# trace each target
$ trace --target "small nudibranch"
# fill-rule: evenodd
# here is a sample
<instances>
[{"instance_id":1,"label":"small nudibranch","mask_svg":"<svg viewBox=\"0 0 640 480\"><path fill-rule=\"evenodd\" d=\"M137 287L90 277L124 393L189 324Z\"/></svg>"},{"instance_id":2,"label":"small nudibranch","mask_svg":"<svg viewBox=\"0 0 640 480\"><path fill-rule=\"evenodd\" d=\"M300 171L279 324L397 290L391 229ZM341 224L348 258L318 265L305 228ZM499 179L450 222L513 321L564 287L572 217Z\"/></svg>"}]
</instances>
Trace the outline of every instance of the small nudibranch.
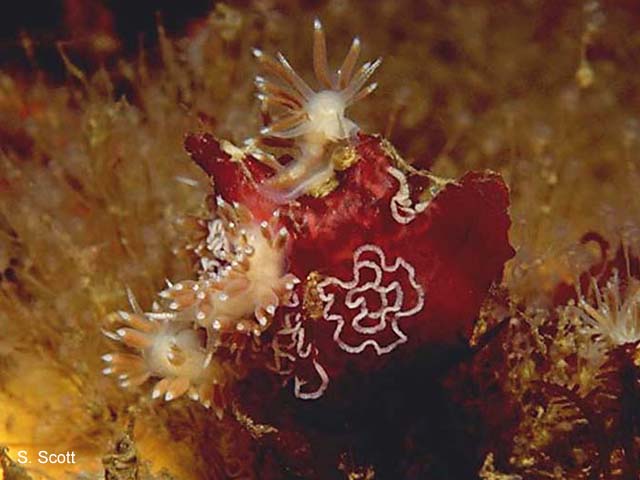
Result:
<instances>
[{"instance_id":1,"label":"small nudibranch","mask_svg":"<svg viewBox=\"0 0 640 480\"><path fill-rule=\"evenodd\" d=\"M365 84L382 62L381 58L364 64L359 70L355 70L361 47L359 39L355 38L341 66L334 76L329 72L325 35L320 21L316 18L314 26L313 63L315 76L323 89L316 92L298 75L281 53L277 53L277 60L256 49L254 55L266 71L271 74L278 83L270 81L261 76L256 77L255 82L260 92L257 97L267 106L278 106L284 113L271 124L261 130L261 135L289 139L298 139L299 156L265 185L268 194L283 203L305 193L312 187L327 180L333 173L333 167L324 154L326 145L330 143L351 138L358 132L358 126L344 115L348 107L372 93L377 88L377 83Z\"/></svg>"},{"instance_id":2,"label":"small nudibranch","mask_svg":"<svg viewBox=\"0 0 640 480\"><path fill-rule=\"evenodd\" d=\"M277 211L269 221L256 222L248 209L240 204L231 204L218 197L217 202L217 212L223 227L215 233L223 238L208 240L220 244L229 245L229 249L218 252L226 263L212 278L196 281L187 281L176 283L160 293L161 297L169 301L169 310L179 313L192 313L198 325L215 333L245 333L257 336L269 326L278 306L288 299L295 286L299 281L294 275L285 273L285 254L288 232L284 227L278 228L279 218Z\"/></svg>"},{"instance_id":3,"label":"small nudibranch","mask_svg":"<svg viewBox=\"0 0 640 480\"><path fill-rule=\"evenodd\" d=\"M107 375L117 375L122 387L131 387L141 385L151 378L159 378L152 392L152 398L163 397L167 402L187 394L190 398L200 401L206 408L213 407L219 417L225 405L224 388L234 374L223 365L215 361L211 352L207 352L206 333L203 329L194 329L190 324L178 321L170 315L157 313L130 313L122 311L118 313L120 321L123 325L114 332L105 332L109 338L120 341L136 353L110 353L102 356L107 365L103 372Z\"/></svg>"}]
</instances>

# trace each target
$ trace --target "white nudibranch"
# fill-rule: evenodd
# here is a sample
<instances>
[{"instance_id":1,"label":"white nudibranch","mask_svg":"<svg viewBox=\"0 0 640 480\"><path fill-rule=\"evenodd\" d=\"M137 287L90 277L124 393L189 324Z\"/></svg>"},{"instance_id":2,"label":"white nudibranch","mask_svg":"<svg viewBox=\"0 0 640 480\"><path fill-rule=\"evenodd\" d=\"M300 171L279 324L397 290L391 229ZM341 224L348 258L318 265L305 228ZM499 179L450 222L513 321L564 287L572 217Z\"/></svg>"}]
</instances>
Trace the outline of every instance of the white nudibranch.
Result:
<instances>
[{"instance_id":1,"label":"white nudibranch","mask_svg":"<svg viewBox=\"0 0 640 480\"><path fill-rule=\"evenodd\" d=\"M249 210L238 204L231 205L218 196L217 204L218 222L211 225L216 229L208 234L206 242L212 247L208 250L218 256L218 268L209 273L209 277L196 281L185 281L174 284L160 293L161 297L170 302L169 307L182 315L188 314L194 317L198 325L207 329L215 336L217 332L241 332L258 336L268 327L279 304L289 296L291 288L298 280L295 276L285 273L285 249L289 234L285 228L278 228L279 216L275 213L269 221L256 222ZM222 250L218 245L226 245Z\"/></svg>"},{"instance_id":2,"label":"white nudibranch","mask_svg":"<svg viewBox=\"0 0 640 480\"><path fill-rule=\"evenodd\" d=\"M153 399L161 397L168 401L178 398L186 394L191 398L200 400L206 407L214 406L216 413L221 412L224 402L220 400L223 388L231 374L225 370L224 366L212 360L212 356L207 353L206 334L203 329L195 329L187 323L166 318L158 318L152 313L138 313L118 312L123 326L114 332L106 332L109 337L120 341L136 353L110 353L101 357L107 365L103 372L107 375L116 375L122 387L131 387L141 385L151 378L158 378L152 392Z\"/></svg>"},{"instance_id":3,"label":"white nudibranch","mask_svg":"<svg viewBox=\"0 0 640 480\"><path fill-rule=\"evenodd\" d=\"M295 161L280 172L269 182L269 186L280 191L279 199L283 201L289 200L304 193L312 185L325 180L333 173L330 163L324 159L325 146L329 143L352 138L358 130L358 126L344 115L348 107L372 93L377 88L377 83L365 84L382 62L381 58L364 64L359 70L355 70L361 47L359 39L355 38L341 66L334 76L329 70L325 35L320 21L316 19L314 23L313 64L315 76L323 89L316 92L299 76L281 53L277 53L277 60L257 49L252 52L262 66L276 81L271 81L261 76L256 77L255 82L260 92L258 97L266 107L278 107L283 113L268 126L261 130L261 135L296 140L301 153Z\"/></svg>"}]
</instances>

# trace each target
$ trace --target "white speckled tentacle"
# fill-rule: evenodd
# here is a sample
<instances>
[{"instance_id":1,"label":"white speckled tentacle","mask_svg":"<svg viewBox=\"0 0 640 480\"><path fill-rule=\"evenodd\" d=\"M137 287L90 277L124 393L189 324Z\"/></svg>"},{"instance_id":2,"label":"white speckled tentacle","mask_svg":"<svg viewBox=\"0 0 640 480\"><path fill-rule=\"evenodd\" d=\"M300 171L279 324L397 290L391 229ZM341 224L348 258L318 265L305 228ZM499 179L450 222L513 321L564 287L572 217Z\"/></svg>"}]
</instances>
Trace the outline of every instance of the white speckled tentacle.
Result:
<instances>
[{"instance_id":1,"label":"white speckled tentacle","mask_svg":"<svg viewBox=\"0 0 640 480\"><path fill-rule=\"evenodd\" d=\"M198 325L214 332L236 332L258 335L268 327L280 303L288 298L298 280L295 276L284 272L284 251L288 238L288 230L279 226L278 215L273 215L270 220L256 223L248 210L240 205L229 203L218 197L217 201L219 221L208 222L213 231L207 237L207 251L211 253L219 267L209 273L209 277L198 281L188 281L178 282L161 292L160 296L169 301L169 309L183 315L192 312Z\"/></svg>"}]
</instances>

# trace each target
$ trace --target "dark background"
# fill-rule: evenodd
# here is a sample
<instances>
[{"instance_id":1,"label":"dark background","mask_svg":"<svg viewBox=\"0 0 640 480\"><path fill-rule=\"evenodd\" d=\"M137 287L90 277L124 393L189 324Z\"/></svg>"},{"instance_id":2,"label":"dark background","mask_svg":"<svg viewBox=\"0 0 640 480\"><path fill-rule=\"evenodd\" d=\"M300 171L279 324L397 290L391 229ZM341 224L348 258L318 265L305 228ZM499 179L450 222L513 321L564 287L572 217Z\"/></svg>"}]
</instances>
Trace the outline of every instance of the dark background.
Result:
<instances>
[{"instance_id":1,"label":"dark background","mask_svg":"<svg viewBox=\"0 0 640 480\"><path fill-rule=\"evenodd\" d=\"M92 62L99 62L109 57L131 55L142 45L149 47L154 46L157 38L157 23L159 18L169 35L180 35L186 32L190 23L207 15L215 5L215 0L62 0L23 0L12 2L5 2L3 10L0 14L0 69L27 68L35 63L39 68L55 75L64 70L57 49L58 43L85 67L91 67ZM24 47L25 38L32 45L33 58L29 60ZM229 2L236 4L243 2Z\"/></svg>"},{"instance_id":2,"label":"dark background","mask_svg":"<svg viewBox=\"0 0 640 480\"><path fill-rule=\"evenodd\" d=\"M167 30L180 31L190 19L204 15L210 11L216 2L212 0L107 0L24 0L10 3L10 8L4 8L0 17L0 34L2 38L3 46L12 42L24 30L37 36L50 37L57 34L64 36L65 18L70 15L72 10L84 10L90 15L106 9L113 14L116 33L127 41L135 40L138 32L148 32L152 34L155 30L155 13L160 12Z\"/></svg>"}]
</instances>

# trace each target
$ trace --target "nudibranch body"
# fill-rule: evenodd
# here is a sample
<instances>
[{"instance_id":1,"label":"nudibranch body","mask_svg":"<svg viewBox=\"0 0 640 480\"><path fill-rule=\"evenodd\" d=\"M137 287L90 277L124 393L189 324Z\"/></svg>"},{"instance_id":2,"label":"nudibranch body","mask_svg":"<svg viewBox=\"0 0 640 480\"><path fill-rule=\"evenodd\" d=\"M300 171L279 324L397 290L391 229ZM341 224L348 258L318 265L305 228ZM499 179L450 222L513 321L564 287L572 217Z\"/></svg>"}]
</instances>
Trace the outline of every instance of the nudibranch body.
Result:
<instances>
[{"instance_id":1,"label":"nudibranch body","mask_svg":"<svg viewBox=\"0 0 640 480\"><path fill-rule=\"evenodd\" d=\"M231 205L218 196L217 223L207 237L207 249L218 262L219 267L210 272L209 277L198 281L178 282L159 294L169 301L170 310L189 313L194 316L198 325L216 332L231 332L252 333L258 336L269 324L278 305L294 287L297 281L295 276L285 273L285 254L288 231L283 227L278 227L279 216L276 210L270 221L255 222L250 211L240 204Z\"/></svg>"},{"instance_id":2,"label":"nudibranch body","mask_svg":"<svg viewBox=\"0 0 640 480\"><path fill-rule=\"evenodd\" d=\"M219 363L215 361L206 346L206 333L200 329L194 329L190 324L179 321L172 314L134 312L136 313L119 312L119 319L123 325L114 332L107 332L109 337L120 341L138 353L110 353L101 357L108 364L102 373L118 375L122 387L139 386L152 377L159 378L152 392L152 398L164 397L167 402L186 394L193 399L200 400L207 407L214 405L218 411L222 402L216 400L232 373L228 371Z\"/></svg>"},{"instance_id":3,"label":"nudibranch body","mask_svg":"<svg viewBox=\"0 0 640 480\"><path fill-rule=\"evenodd\" d=\"M341 66L335 75L331 75L328 64L325 35L320 21L316 19L314 25L313 63L315 76L323 89L316 92L299 76L281 53L277 53L277 60L256 49L253 53L262 66L280 83L274 83L259 75L256 79L256 84L260 92L258 96L265 106L276 106L285 112L272 123L261 130L261 135L286 139L297 139L296 145L300 151L295 160L267 183L264 192L281 202L291 200L307 192L313 187L323 183L333 175L333 167L325 151L328 144L352 138L358 130L357 125L345 116L346 109L354 103L364 98L376 89L377 83L365 84L381 63L381 59L365 63L359 70L355 70L361 47L359 39L355 38Z\"/></svg>"}]
</instances>

